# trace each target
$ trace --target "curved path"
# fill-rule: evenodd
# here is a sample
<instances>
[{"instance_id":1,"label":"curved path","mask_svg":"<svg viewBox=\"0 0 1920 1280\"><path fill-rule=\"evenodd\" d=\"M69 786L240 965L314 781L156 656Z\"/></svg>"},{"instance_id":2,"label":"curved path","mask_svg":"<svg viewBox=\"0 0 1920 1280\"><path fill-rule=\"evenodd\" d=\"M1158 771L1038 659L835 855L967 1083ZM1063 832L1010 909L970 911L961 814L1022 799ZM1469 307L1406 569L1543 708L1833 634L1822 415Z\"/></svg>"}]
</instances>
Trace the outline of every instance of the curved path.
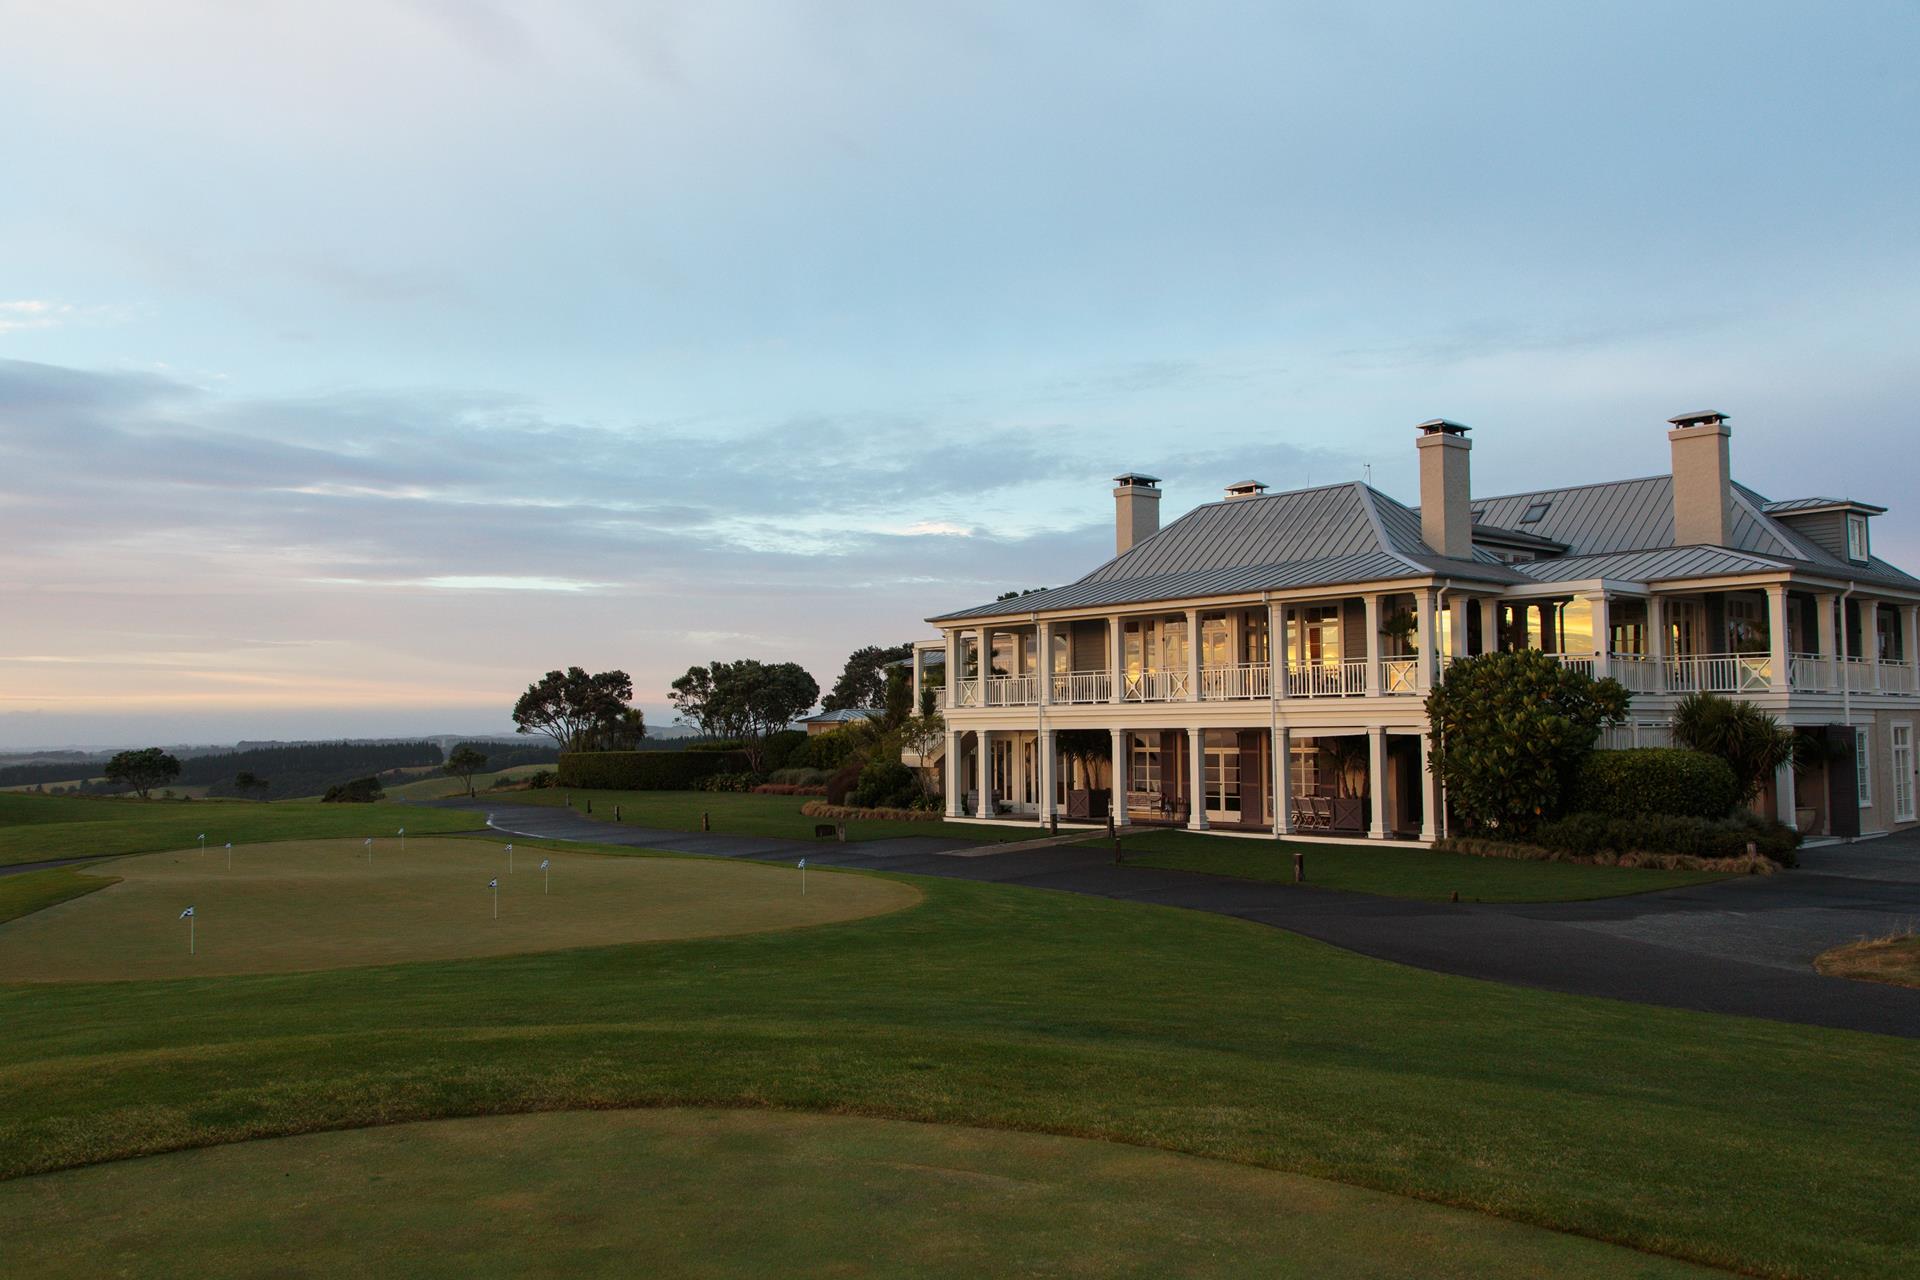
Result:
<instances>
[{"instance_id":1,"label":"curved path","mask_svg":"<svg viewBox=\"0 0 1920 1280\"><path fill-rule=\"evenodd\" d=\"M670 831L607 823L554 807L458 803L486 811L489 826L508 834L757 859L807 858L814 866L871 869L1012 884L1213 912L1284 929L1378 958L1447 973L1555 991L1920 1039L1920 990L1823 977L1810 970L1811 956L1829 946L1920 922L1920 836L1906 835L1859 845L1805 851L1806 867L1789 875L1728 881L1651 894L1586 902L1509 905L1436 903L1384 898L1299 886L1118 865L1103 851L1068 846L997 855L987 846L951 839L912 837L840 844Z\"/></svg>"}]
</instances>

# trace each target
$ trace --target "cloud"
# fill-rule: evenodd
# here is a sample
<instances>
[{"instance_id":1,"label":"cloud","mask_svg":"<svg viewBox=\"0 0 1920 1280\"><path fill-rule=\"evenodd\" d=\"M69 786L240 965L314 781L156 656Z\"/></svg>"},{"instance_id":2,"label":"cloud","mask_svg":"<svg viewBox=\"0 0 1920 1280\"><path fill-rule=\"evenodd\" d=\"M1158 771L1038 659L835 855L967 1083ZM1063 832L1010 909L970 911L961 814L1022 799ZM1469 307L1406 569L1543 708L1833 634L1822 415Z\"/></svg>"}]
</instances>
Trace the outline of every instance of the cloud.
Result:
<instances>
[{"instance_id":1,"label":"cloud","mask_svg":"<svg viewBox=\"0 0 1920 1280\"><path fill-rule=\"evenodd\" d=\"M64 325L78 323L115 323L125 320L129 312L126 307L104 305L84 306L61 302L33 299L0 301L0 334L19 331L52 329Z\"/></svg>"}]
</instances>

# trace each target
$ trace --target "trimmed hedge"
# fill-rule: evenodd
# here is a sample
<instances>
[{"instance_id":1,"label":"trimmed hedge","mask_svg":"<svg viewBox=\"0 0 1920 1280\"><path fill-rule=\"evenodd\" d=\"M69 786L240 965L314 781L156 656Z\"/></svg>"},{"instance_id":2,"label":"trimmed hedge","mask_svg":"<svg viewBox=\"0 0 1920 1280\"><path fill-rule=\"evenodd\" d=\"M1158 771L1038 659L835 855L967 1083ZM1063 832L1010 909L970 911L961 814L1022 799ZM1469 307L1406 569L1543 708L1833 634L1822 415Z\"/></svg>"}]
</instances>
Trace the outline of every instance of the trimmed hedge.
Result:
<instances>
[{"instance_id":1,"label":"trimmed hedge","mask_svg":"<svg viewBox=\"0 0 1920 1280\"><path fill-rule=\"evenodd\" d=\"M911 809L922 802L924 794L915 773L897 760L876 759L867 763L862 770L856 785L846 798L846 802L859 807L881 809Z\"/></svg>"},{"instance_id":2,"label":"trimmed hedge","mask_svg":"<svg viewBox=\"0 0 1920 1280\"><path fill-rule=\"evenodd\" d=\"M920 821L940 821L943 815L938 810L920 810L889 808L869 808L810 801L801 808L802 816L836 819L855 819L915 822Z\"/></svg>"},{"instance_id":3,"label":"trimmed hedge","mask_svg":"<svg viewBox=\"0 0 1920 1280\"><path fill-rule=\"evenodd\" d=\"M1649 815L1669 815L1711 819L1725 818L1739 801L1740 786L1731 768L1721 758L1702 752L1678 748L1637 748L1591 752L1579 767L1568 807L1572 812L1602 814L1617 818L1634 818Z\"/></svg>"},{"instance_id":4,"label":"trimmed hedge","mask_svg":"<svg viewBox=\"0 0 1920 1280\"><path fill-rule=\"evenodd\" d=\"M1801 836L1791 828L1744 810L1724 818L1713 819L1667 814L1646 814L1635 817L1619 817L1598 813L1577 813L1540 826L1530 838L1538 846L1578 856L1639 853L1673 855L1704 859L1732 859L1744 856L1751 842L1759 854L1783 866L1794 866Z\"/></svg>"},{"instance_id":5,"label":"trimmed hedge","mask_svg":"<svg viewBox=\"0 0 1920 1280\"><path fill-rule=\"evenodd\" d=\"M706 778L720 773L744 773L751 767L744 752L682 751L625 751L621 752L570 752L561 754L558 767L558 786L576 789L698 791Z\"/></svg>"}]
</instances>

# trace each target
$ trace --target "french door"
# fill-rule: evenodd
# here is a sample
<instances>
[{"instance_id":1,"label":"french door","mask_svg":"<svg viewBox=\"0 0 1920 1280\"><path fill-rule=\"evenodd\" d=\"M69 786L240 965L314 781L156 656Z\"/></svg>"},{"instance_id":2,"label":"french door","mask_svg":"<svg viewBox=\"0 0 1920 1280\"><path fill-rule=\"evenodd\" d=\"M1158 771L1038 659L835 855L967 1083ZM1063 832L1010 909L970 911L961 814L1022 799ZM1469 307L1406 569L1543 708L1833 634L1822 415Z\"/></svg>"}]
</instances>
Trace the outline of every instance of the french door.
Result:
<instances>
[{"instance_id":1,"label":"french door","mask_svg":"<svg viewBox=\"0 0 1920 1280\"><path fill-rule=\"evenodd\" d=\"M1240 752L1237 746L1206 747L1204 781L1206 810L1210 820L1236 822L1241 819Z\"/></svg>"},{"instance_id":2,"label":"french door","mask_svg":"<svg viewBox=\"0 0 1920 1280\"><path fill-rule=\"evenodd\" d=\"M1897 822L1914 821L1916 816L1914 744L1912 722L1892 722L1890 759L1893 793L1893 820Z\"/></svg>"}]
</instances>

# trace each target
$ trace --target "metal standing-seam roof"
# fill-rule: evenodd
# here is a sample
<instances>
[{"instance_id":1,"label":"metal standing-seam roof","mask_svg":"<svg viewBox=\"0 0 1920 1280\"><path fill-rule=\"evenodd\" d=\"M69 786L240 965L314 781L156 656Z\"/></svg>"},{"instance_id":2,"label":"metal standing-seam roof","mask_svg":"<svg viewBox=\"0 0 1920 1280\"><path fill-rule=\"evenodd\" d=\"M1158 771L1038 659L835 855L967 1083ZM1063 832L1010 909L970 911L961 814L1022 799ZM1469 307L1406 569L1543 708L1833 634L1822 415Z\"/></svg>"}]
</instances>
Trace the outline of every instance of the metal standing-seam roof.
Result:
<instances>
[{"instance_id":1,"label":"metal standing-seam roof","mask_svg":"<svg viewBox=\"0 0 1920 1280\"><path fill-rule=\"evenodd\" d=\"M1352 482L1312 489L1218 501L1197 508L1073 584L937 616L933 621L1182 599L1353 582L1450 576L1503 584L1525 581L1490 557L1465 562L1436 555L1420 538L1418 514L1362 483Z\"/></svg>"}]
</instances>

